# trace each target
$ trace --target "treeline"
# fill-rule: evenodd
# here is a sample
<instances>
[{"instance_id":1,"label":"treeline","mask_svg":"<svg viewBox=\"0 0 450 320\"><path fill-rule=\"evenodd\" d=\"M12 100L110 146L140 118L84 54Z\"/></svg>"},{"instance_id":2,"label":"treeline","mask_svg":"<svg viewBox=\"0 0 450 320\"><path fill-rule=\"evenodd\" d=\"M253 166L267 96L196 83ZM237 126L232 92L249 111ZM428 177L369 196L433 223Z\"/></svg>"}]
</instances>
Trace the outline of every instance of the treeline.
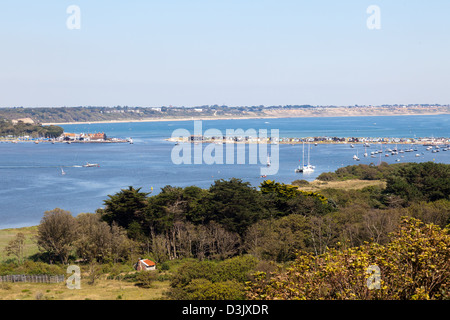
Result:
<instances>
[{"instance_id":1,"label":"treeline","mask_svg":"<svg viewBox=\"0 0 450 320\"><path fill-rule=\"evenodd\" d=\"M8 108L0 108L0 116L9 120L27 117L32 119L37 122L45 123L72 122L106 121L115 120L137 120L145 118L159 118L205 116L234 116L245 115L249 113L256 115L263 115L265 110L282 109L309 109L315 107L308 105L266 106L261 105L255 106L245 106L231 107L224 105L203 105L191 108L180 106L145 107L131 106L114 106L110 107L100 106L57 107L23 108L24 107Z\"/></svg>"},{"instance_id":2,"label":"treeline","mask_svg":"<svg viewBox=\"0 0 450 320\"><path fill-rule=\"evenodd\" d=\"M33 108L0 108L0 116L7 119L32 118L35 122L46 123L75 122L109 121L122 120L137 120L153 118L155 119L206 116L235 116L244 115L245 110L255 113L262 114L262 108L229 108L226 106L204 106L196 108L174 107L164 106L157 108L118 106L112 107L82 106L77 107Z\"/></svg>"},{"instance_id":3,"label":"treeline","mask_svg":"<svg viewBox=\"0 0 450 320\"><path fill-rule=\"evenodd\" d=\"M274 221L290 215L308 217L323 215L336 209L333 203L318 194L303 192L294 187L269 181L264 182L258 190L242 180L233 178L229 180L218 180L207 190L192 186L184 188L165 186L158 195L151 196L131 187L125 189L106 200L104 209L98 210L103 220L111 224L115 223L127 230L129 237L141 243L145 243L150 254L159 261L193 257L200 259L222 259L241 254L253 249L249 235L254 235L254 229L263 221Z\"/></svg>"},{"instance_id":4,"label":"treeline","mask_svg":"<svg viewBox=\"0 0 450 320\"><path fill-rule=\"evenodd\" d=\"M26 108L22 107L8 108L0 108L0 117L12 120L25 117L33 119L35 122L46 123L73 122L108 121L117 120L136 120L152 118L158 119L163 118L173 118L203 116L211 117L216 116L233 116L258 115L263 116L267 110L281 110L312 109L317 107L308 105L265 106L261 105L255 106L243 106L231 107L224 105L202 105L196 107L172 106L150 107L126 106L113 106L109 107L103 106L52 107Z\"/></svg>"},{"instance_id":5,"label":"treeline","mask_svg":"<svg viewBox=\"0 0 450 320\"><path fill-rule=\"evenodd\" d=\"M130 238L141 243L150 255L159 261L192 257L200 259L222 259L249 252L259 258L282 262L292 260L299 249L320 254L340 241L353 246L372 240L385 244L388 235L398 224L402 216L411 216L443 227L450 223L450 176L449 165L428 162L382 168L387 184L385 189L378 187L369 187L359 190L324 189L321 194L301 191L300 187L278 183L268 180L262 183L258 190L240 179L218 180L207 190L192 186L184 188L165 186L158 195L150 195L132 187L122 190L105 201L105 208L97 211L108 224L115 223L126 230Z\"/></svg>"},{"instance_id":6,"label":"treeline","mask_svg":"<svg viewBox=\"0 0 450 320\"><path fill-rule=\"evenodd\" d=\"M12 121L0 118L0 137L4 137L13 136L13 137L28 136L35 138L41 137L50 138L56 138L60 136L64 131L64 129L58 126L43 126L39 124L34 124L26 123L19 121L15 124L12 123Z\"/></svg>"}]
</instances>

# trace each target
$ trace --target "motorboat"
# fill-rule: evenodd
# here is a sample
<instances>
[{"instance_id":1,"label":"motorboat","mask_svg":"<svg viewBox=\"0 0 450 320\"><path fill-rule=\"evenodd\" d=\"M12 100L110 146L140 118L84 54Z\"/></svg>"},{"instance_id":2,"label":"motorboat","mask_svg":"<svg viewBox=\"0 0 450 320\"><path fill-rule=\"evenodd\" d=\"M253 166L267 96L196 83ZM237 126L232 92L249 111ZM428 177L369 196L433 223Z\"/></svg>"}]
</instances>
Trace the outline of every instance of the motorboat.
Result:
<instances>
[{"instance_id":1,"label":"motorboat","mask_svg":"<svg viewBox=\"0 0 450 320\"><path fill-rule=\"evenodd\" d=\"M84 165L82 166L84 167L98 167L101 165L97 164L87 163Z\"/></svg>"}]
</instances>

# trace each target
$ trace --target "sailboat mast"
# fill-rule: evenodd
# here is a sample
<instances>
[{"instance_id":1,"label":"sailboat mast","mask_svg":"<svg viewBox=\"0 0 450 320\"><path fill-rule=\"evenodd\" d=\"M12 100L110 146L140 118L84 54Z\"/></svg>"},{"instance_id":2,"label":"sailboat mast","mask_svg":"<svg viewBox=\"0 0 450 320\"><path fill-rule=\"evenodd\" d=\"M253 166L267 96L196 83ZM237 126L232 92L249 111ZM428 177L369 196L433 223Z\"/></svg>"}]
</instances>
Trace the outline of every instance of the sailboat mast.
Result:
<instances>
[{"instance_id":1,"label":"sailboat mast","mask_svg":"<svg viewBox=\"0 0 450 320\"><path fill-rule=\"evenodd\" d=\"M303 141L303 146L302 161L302 166L306 165L305 164L304 157L304 143Z\"/></svg>"},{"instance_id":2,"label":"sailboat mast","mask_svg":"<svg viewBox=\"0 0 450 320\"><path fill-rule=\"evenodd\" d=\"M307 145L309 145L308 150L308 167L310 164L310 144Z\"/></svg>"},{"instance_id":3,"label":"sailboat mast","mask_svg":"<svg viewBox=\"0 0 450 320\"><path fill-rule=\"evenodd\" d=\"M381 143L381 151L380 156L379 165L381 165L381 156L383 152L383 146Z\"/></svg>"}]
</instances>

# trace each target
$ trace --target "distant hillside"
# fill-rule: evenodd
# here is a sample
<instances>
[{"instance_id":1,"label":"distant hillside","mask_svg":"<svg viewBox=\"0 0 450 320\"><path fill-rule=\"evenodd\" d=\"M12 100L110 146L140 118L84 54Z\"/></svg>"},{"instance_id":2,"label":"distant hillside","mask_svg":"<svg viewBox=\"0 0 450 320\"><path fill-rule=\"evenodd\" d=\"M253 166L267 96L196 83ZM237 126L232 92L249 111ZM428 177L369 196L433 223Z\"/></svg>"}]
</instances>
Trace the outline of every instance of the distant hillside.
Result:
<instances>
[{"instance_id":1,"label":"distant hillside","mask_svg":"<svg viewBox=\"0 0 450 320\"><path fill-rule=\"evenodd\" d=\"M233 107L213 105L214 106L201 106L193 108L179 107L132 107L126 106L104 107L68 107L46 108L0 108L0 117L11 120L30 119L37 123L50 124L83 122L163 120L178 119L215 119L238 118L272 118L334 116L362 116L395 115L440 114L450 114L450 105L410 105L406 106L396 105L370 106L350 106L346 107L328 106L295 105L279 106L249 106Z\"/></svg>"},{"instance_id":2,"label":"distant hillside","mask_svg":"<svg viewBox=\"0 0 450 320\"><path fill-rule=\"evenodd\" d=\"M60 136L64 131L62 127L52 125L48 126L43 126L39 124L32 123L28 121L25 122L21 120L17 121L4 119L0 118L0 137L16 137L27 136L35 138L39 138L43 137L48 138L55 138Z\"/></svg>"}]
</instances>

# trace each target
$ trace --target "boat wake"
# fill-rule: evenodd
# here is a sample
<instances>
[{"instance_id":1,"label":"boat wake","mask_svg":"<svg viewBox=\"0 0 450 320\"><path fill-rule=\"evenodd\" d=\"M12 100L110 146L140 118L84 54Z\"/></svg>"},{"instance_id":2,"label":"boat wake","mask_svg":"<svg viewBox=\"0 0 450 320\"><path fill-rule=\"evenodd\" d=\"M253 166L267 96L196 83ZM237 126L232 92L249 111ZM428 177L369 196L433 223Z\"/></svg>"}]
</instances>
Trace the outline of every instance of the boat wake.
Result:
<instances>
[{"instance_id":1,"label":"boat wake","mask_svg":"<svg viewBox=\"0 0 450 320\"><path fill-rule=\"evenodd\" d=\"M40 168L38 169L47 168L81 168L84 166L78 165L67 165L59 166L61 165L49 166L8 166L2 165L4 166L0 166L0 169L35 169Z\"/></svg>"}]
</instances>

